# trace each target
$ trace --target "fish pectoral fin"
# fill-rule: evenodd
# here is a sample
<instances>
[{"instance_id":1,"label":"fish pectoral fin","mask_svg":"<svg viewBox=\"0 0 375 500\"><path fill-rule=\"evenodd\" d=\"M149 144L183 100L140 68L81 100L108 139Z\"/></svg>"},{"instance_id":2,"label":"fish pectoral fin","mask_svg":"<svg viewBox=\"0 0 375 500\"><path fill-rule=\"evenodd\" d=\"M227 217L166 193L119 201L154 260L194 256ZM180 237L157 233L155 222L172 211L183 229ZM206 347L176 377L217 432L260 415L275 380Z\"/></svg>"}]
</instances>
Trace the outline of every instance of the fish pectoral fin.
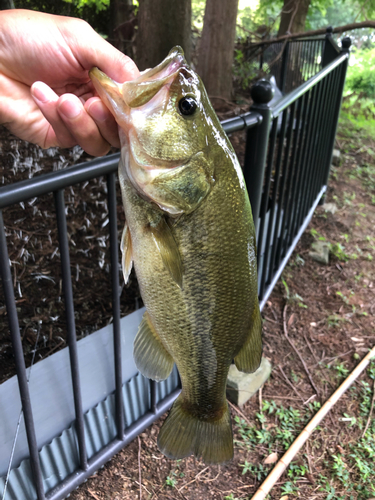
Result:
<instances>
[{"instance_id":1,"label":"fish pectoral fin","mask_svg":"<svg viewBox=\"0 0 375 500\"><path fill-rule=\"evenodd\" d=\"M163 345L150 320L147 310L144 314L134 341L134 359L137 367L142 374L146 377L156 381L164 380L168 378L173 368L174 361Z\"/></svg>"},{"instance_id":2,"label":"fish pectoral fin","mask_svg":"<svg viewBox=\"0 0 375 500\"><path fill-rule=\"evenodd\" d=\"M160 218L157 225L151 225L150 229L153 239L162 259L164 265L173 279L180 288L182 288L183 274L183 268L182 261L179 249L175 240L171 229L168 225L164 218Z\"/></svg>"},{"instance_id":3,"label":"fish pectoral fin","mask_svg":"<svg viewBox=\"0 0 375 500\"><path fill-rule=\"evenodd\" d=\"M252 316L251 328L246 341L234 359L235 364L238 370L247 373L251 373L257 370L260 364L262 355L262 342L261 338L262 324L258 300L254 308Z\"/></svg>"},{"instance_id":4,"label":"fish pectoral fin","mask_svg":"<svg viewBox=\"0 0 375 500\"><path fill-rule=\"evenodd\" d=\"M233 439L231 423L231 419L228 406L226 400L222 409L222 414L219 418L213 419L201 419L196 415L189 412L184 406L184 400L181 394L179 395L172 407L170 412L159 433L158 440L158 446L161 452L171 459L181 459L194 454L197 458L202 460L205 464L223 464L229 461L233 458Z\"/></svg>"},{"instance_id":5,"label":"fish pectoral fin","mask_svg":"<svg viewBox=\"0 0 375 500\"><path fill-rule=\"evenodd\" d=\"M121 243L120 247L122 252L122 267L125 284L127 284L131 271L133 264L133 256L131 235L129 229L127 222L125 224L122 235Z\"/></svg>"}]
</instances>

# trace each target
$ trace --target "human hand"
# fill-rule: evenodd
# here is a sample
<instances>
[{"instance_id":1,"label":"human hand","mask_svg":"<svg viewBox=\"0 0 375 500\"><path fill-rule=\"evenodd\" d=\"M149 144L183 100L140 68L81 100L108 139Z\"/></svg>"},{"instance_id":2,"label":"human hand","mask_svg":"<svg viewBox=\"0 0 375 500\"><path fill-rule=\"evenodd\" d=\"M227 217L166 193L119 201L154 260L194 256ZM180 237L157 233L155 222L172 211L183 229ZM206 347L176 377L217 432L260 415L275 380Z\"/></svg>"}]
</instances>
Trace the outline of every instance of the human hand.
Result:
<instances>
[{"instance_id":1,"label":"human hand","mask_svg":"<svg viewBox=\"0 0 375 500\"><path fill-rule=\"evenodd\" d=\"M111 145L120 147L116 123L112 115L97 95L88 75L88 71L96 65L115 80L121 82L136 78L140 74L133 61L109 44L84 21L79 19L52 15L26 10L14 10L0 11L0 122L20 138L39 145L44 148L55 146L67 148L78 144L91 155L100 156L107 153Z\"/></svg>"}]
</instances>

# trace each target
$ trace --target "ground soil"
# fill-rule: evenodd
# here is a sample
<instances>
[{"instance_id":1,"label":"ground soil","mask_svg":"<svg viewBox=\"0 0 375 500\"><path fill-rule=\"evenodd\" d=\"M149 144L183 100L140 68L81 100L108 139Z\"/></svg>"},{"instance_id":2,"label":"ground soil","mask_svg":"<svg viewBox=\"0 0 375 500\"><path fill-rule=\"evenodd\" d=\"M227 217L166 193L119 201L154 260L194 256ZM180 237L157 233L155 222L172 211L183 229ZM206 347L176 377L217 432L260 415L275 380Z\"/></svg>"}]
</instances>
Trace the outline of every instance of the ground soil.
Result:
<instances>
[{"instance_id":1,"label":"ground soil","mask_svg":"<svg viewBox=\"0 0 375 500\"><path fill-rule=\"evenodd\" d=\"M348 149L347 139L338 139L338 145L342 151L341 164L334 168L325 202L335 202L339 210L333 214L319 206L307 230L298 244L283 274L284 285L280 280L263 310L264 326L263 330L264 354L273 364L272 375L261 391L240 409L232 406L232 414L261 429L257 414L266 400L299 410L304 415L309 401L325 402L342 380L331 367L340 364L350 371L375 343L375 278L372 260L375 256L374 231L375 213L374 194L355 173L362 164L375 161L365 150L344 152ZM167 460L157 449L156 440L164 416L123 450L108 464L71 495L73 500L96 499L164 499L197 499L251 498L263 478L247 472L243 474L245 462L262 465L271 451L281 454L284 450L280 446L271 450L260 443L251 448L244 446L238 425L234 425L235 453L233 461L229 465L208 467L192 458L176 461ZM52 195L4 210L4 214L26 362L30 362L38 333L37 358L41 359L65 345L65 328L56 232L49 220L53 215ZM105 223L107 215L105 181L101 179L67 190L66 199L78 337L86 335L111 321L108 245ZM359 431L341 420L344 414L357 415L359 402L349 391L325 419L322 425L296 458L296 463L303 458L308 464L308 472L297 483L297 496L302 499L328 498L327 494L319 490L319 474L330 475L328 461L339 450L346 450L349 443L359 438ZM1 136L3 184L26 178L43 162L44 171L87 159L78 149L75 160L68 151L54 151L43 155L33 146L20 143L3 131ZM3 298L0 294L0 381L14 374L13 361ZM329 265L318 264L308 256L314 238L326 238L331 244L340 243L350 259L331 255ZM123 315L132 311L140 300L136 281L133 277L130 287L124 287L121 300ZM268 498L279 500L288 477L284 473ZM287 333L304 360L307 371L286 338ZM243 152L241 136L233 140L241 159ZM123 222L122 207L118 201L119 231ZM339 482L336 486L337 496L346 494ZM266 425L275 427L279 423L269 418ZM369 498L356 493L354 499ZM360 378L370 382L366 374ZM318 391L311 385L309 375ZM264 465L265 471L273 465Z\"/></svg>"}]
</instances>

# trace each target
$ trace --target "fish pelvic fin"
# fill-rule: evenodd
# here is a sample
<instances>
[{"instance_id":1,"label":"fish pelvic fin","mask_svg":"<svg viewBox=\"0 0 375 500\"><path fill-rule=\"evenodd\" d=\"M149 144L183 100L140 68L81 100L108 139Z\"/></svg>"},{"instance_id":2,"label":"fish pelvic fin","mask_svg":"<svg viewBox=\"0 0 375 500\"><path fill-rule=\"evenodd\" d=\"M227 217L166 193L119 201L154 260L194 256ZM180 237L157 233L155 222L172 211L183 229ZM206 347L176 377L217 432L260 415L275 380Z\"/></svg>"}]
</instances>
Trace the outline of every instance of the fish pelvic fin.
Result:
<instances>
[{"instance_id":1,"label":"fish pelvic fin","mask_svg":"<svg viewBox=\"0 0 375 500\"><path fill-rule=\"evenodd\" d=\"M184 408L184 401L183 396L181 393L174 403L170 412L159 433L158 440L158 447L162 453L171 459L181 459L193 454L200 459L206 464L223 464L229 461L233 458L233 438L230 413L226 400L225 401L222 414L219 419L200 419Z\"/></svg>"},{"instance_id":2,"label":"fish pelvic fin","mask_svg":"<svg viewBox=\"0 0 375 500\"><path fill-rule=\"evenodd\" d=\"M122 267L125 284L127 284L129 279L129 275L130 275L133 264L133 259L132 242L130 233L129 228L126 221L125 224L122 235L121 243L120 247L122 252Z\"/></svg>"},{"instance_id":3,"label":"fish pelvic fin","mask_svg":"<svg viewBox=\"0 0 375 500\"><path fill-rule=\"evenodd\" d=\"M256 301L251 320L251 326L249 334L245 343L234 359L235 364L238 370L247 373L252 373L258 368L261 362L262 352L262 341L261 337L262 327L262 321L258 301Z\"/></svg>"},{"instance_id":4,"label":"fish pelvic fin","mask_svg":"<svg viewBox=\"0 0 375 500\"><path fill-rule=\"evenodd\" d=\"M134 341L134 357L135 363L140 372L146 377L156 381L164 380L167 379L173 369L174 361L172 357L167 351L163 345L151 322L148 312L146 311L144 314Z\"/></svg>"}]
</instances>

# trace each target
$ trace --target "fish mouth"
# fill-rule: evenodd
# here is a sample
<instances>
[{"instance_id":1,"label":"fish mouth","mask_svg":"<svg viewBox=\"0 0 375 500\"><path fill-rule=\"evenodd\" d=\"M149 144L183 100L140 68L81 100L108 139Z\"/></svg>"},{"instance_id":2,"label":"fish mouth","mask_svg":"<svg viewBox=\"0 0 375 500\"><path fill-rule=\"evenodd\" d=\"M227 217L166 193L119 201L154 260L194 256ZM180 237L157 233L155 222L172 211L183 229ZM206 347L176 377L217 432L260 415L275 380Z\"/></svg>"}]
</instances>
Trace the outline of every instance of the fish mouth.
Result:
<instances>
[{"instance_id":1,"label":"fish mouth","mask_svg":"<svg viewBox=\"0 0 375 500\"><path fill-rule=\"evenodd\" d=\"M187 66L182 47L176 46L171 50L166 58L158 65L154 68L148 69L142 72L138 78L121 84L113 80L97 68L92 68L89 73L91 79L98 94L115 114L117 117L120 110L124 112L126 108L134 108L142 106L146 104L166 85L172 83L180 69Z\"/></svg>"},{"instance_id":2,"label":"fish mouth","mask_svg":"<svg viewBox=\"0 0 375 500\"><path fill-rule=\"evenodd\" d=\"M184 55L183 49L179 46L174 46L176 47L172 48L168 55L160 64L153 68L142 71L140 75L134 82L138 82L151 81L156 79L160 79L167 78L171 75L175 73L182 67L187 65Z\"/></svg>"}]
</instances>

